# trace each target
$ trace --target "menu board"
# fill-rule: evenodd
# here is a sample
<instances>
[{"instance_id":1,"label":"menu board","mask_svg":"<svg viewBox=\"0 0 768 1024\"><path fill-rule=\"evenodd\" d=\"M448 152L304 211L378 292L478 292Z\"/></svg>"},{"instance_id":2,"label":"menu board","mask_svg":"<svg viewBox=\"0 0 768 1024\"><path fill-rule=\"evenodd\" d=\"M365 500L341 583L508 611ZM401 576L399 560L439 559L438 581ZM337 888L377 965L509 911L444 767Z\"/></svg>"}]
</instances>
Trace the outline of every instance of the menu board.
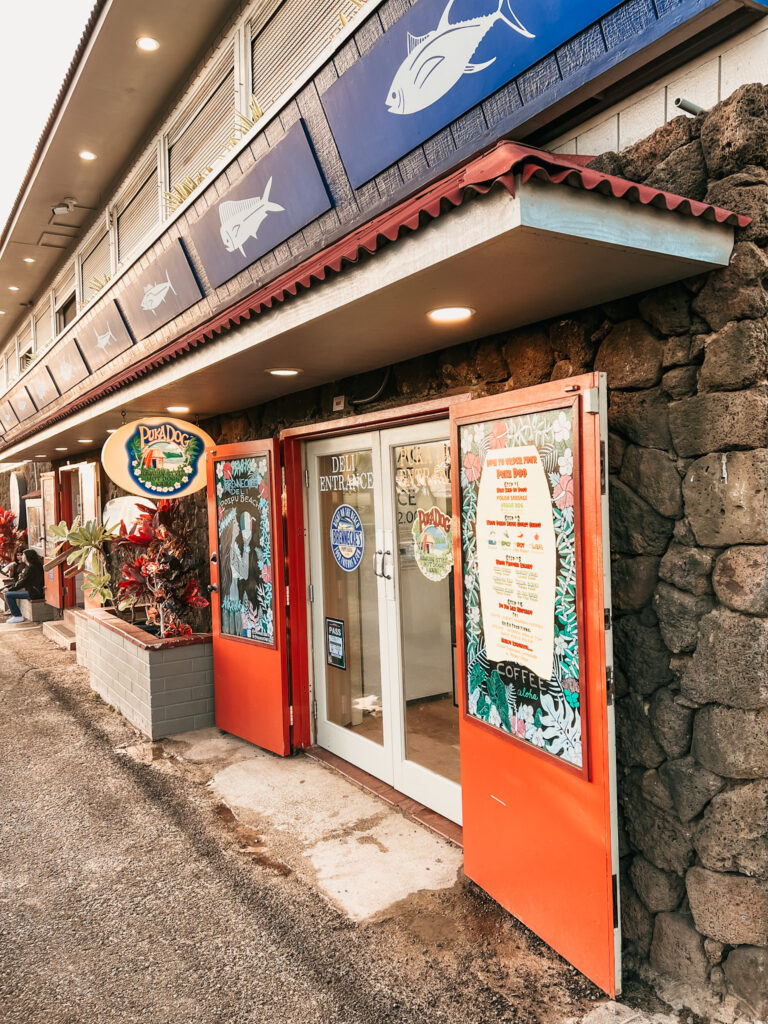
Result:
<instances>
[{"instance_id":1,"label":"menu board","mask_svg":"<svg viewBox=\"0 0 768 1024\"><path fill-rule=\"evenodd\" d=\"M571 406L460 426L461 512L468 714L581 770L584 764L582 687L580 681L580 642L577 609L577 563L575 515L578 481L575 411Z\"/></svg>"}]
</instances>

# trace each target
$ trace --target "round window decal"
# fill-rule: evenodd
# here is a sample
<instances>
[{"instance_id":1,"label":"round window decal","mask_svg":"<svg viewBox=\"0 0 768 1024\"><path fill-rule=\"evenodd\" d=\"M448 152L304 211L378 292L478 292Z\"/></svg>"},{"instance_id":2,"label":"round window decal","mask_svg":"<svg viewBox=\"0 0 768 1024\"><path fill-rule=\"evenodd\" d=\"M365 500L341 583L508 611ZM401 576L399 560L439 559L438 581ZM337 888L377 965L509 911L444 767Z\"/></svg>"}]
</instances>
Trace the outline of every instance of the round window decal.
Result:
<instances>
[{"instance_id":1,"label":"round window decal","mask_svg":"<svg viewBox=\"0 0 768 1024\"><path fill-rule=\"evenodd\" d=\"M344 504L337 507L332 516L330 528L330 539L333 555L340 568L346 572L351 572L357 569L361 563L364 551L364 532L362 523L356 510L348 504Z\"/></svg>"}]
</instances>

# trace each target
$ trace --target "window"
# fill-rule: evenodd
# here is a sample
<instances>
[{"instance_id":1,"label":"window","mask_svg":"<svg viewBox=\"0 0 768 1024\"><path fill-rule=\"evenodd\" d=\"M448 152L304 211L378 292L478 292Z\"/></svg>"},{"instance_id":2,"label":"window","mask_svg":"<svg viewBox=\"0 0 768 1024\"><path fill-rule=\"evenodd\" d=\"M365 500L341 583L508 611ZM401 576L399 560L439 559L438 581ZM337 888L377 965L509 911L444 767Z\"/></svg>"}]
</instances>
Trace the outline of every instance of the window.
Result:
<instances>
[{"instance_id":1,"label":"window","mask_svg":"<svg viewBox=\"0 0 768 1024\"><path fill-rule=\"evenodd\" d=\"M252 92L264 111L289 88L325 49L334 35L354 17L362 4L362 0L286 0L255 36L252 42Z\"/></svg>"},{"instance_id":2,"label":"window","mask_svg":"<svg viewBox=\"0 0 768 1024\"><path fill-rule=\"evenodd\" d=\"M59 334L74 320L77 313L76 297L73 291L69 298L65 299L60 307L56 308L56 333Z\"/></svg>"},{"instance_id":3,"label":"window","mask_svg":"<svg viewBox=\"0 0 768 1024\"><path fill-rule=\"evenodd\" d=\"M147 235L159 222L158 193L158 182L157 169L153 168L151 172L123 207L117 218L117 235L118 261L122 263L139 245Z\"/></svg>"},{"instance_id":4,"label":"window","mask_svg":"<svg viewBox=\"0 0 768 1024\"><path fill-rule=\"evenodd\" d=\"M229 70L197 112L189 120L187 111L179 118L178 126L169 132L169 187L171 191L182 183L187 176L194 178L211 166L224 151L235 130L235 109L234 70Z\"/></svg>"},{"instance_id":5,"label":"window","mask_svg":"<svg viewBox=\"0 0 768 1024\"><path fill-rule=\"evenodd\" d=\"M40 351L47 347L50 343L54 334L50 294L46 294L35 309L34 319L35 321L35 341L36 349Z\"/></svg>"},{"instance_id":6,"label":"window","mask_svg":"<svg viewBox=\"0 0 768 1024\"><path fill-rule=\"evenodd\" d=\"M82 262L82 285L84 302L88 302L99 293L111 276L110 269L110 247L109 236L106 232L92 248Z\"/></svg>"}]
</instances>

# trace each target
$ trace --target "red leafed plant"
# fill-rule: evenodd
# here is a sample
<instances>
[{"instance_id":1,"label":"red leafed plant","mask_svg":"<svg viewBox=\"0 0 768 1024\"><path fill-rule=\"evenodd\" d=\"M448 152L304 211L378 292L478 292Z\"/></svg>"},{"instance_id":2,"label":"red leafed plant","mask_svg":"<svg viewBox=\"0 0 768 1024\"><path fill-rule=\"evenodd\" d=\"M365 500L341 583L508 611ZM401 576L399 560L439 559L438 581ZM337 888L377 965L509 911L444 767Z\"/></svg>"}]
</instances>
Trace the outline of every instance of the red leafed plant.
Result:
<instances>
[{"instance_id":1,"label":"red leafed plant","mask_svg":"<svg viewBox=\"0 0 768 1024\"><path fill-rule=\"evenodd\" d=\"M4 564L13 560L17 550L25 545L27 534L27 530L17 530L16 525L16 514L11 510L6 510L0 507L0 561Z\"/></svg>"},{"instance_id":2,"label":"red leafed plant","mask_svg":"<svg viewBox=\"0 0 768 1024\"><path fill-rule=\"evenodd\" d=\"M141 505L141 517L130 534L123 523L114 548L131 553L131 557L121 566L121 578L118 584L118 610L134 609L136 605L146 605L148 621L159 626L161 637L189 635L193 629L181 619L185 610L206 607L210 602L200 593L198 581L192 575L194 566L190 564L189 528L181 517L177 499L159 500L156 510Z\"/></svg>"}]
</instances>

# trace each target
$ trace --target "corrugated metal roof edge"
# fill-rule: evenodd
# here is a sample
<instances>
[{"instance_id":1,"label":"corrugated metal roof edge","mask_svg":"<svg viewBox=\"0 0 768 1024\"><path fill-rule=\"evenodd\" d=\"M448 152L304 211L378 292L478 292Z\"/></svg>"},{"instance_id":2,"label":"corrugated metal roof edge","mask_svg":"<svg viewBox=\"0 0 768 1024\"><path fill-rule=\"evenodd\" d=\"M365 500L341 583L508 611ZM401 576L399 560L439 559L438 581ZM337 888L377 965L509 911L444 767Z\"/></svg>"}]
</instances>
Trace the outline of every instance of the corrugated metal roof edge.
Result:
<instances>
[{"instance_id":1,"label":"corrugated metal roof edge","mask_svg":"<svg viewBox=\"0 0 768 1024\"><path fill-rule=\"evenodd\" d=\"M312 282L324 280L329 272L339 273L346 264L355 264L364 253L372 254L383 244L395 241L403 231L416 231L423 222L460 205L469 194L484 195L497 185L514 195L514 177L519 174L523 182L534 178L600 193L617 199L649 205L683 215L697 217L735 227L746 227L752 219L712 205L588 169L580 158L551 153L503 140L488 151L389 210L377 216L334 243L213 316L207 321L94 388L11 442L15 444L106 396L149 372L261 312L311 286Z\"/></svg>"}]
</instances>

